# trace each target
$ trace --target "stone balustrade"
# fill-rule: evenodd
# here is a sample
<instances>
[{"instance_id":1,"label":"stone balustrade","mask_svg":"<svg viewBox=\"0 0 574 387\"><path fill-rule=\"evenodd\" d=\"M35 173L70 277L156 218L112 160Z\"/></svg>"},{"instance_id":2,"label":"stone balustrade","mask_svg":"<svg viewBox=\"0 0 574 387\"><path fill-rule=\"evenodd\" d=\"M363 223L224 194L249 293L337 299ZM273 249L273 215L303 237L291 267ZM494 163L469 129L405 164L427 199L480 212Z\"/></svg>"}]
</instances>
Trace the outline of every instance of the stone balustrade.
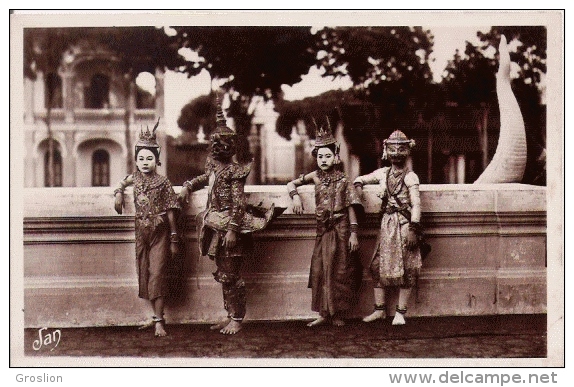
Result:
<instances>
[{"instance_id":1,"label":"stone balustrade","mask_svg":"<svg viewBox=\"0 0 574 387\"><path fill-rule=\"evenodd\" d=\"M492 185L421 185L421 194L424 227L433 250L424 261L420 279L409 303L409 316L464 315L531 313L547 313L546 252L546 188L515 184ZM124 215L117 215L113 209L113 194L111 188L29 188L23 190L23 272L24 322L26 327L64 327L139 324L152 315L145 301L138 298L134 250L133 201L130 188L127 192ZM244 269L248 295L247 320L307 319L316 316L310 309L311 290L307 288L309 264L315 237L314 200L313 186L299 188L306 212L302 215L293 215L285 186L246 186L248 200L255 204L285 206L287 211L266 229L253 236L254 252L247 258ZM180 228L185 241L184 253L169 262L170 294L166 301L166 318L168 323L206 322L224 316L220 285L211 278L216 266L207 257L199 257L193 216L203 209L207 194L205 189L193 194L191 204L180 216ZM366 186L365 191L366 218L362 223L359 237L361 265L366 268L372 254L378 227L376 214L380 203L374 186ZM356 317L370 312L373 304L372 283L365 268L364 277L356 305L348 317ZM390 313L397 300L393 292L388 301Z\"/></svg>"}]
</instances>

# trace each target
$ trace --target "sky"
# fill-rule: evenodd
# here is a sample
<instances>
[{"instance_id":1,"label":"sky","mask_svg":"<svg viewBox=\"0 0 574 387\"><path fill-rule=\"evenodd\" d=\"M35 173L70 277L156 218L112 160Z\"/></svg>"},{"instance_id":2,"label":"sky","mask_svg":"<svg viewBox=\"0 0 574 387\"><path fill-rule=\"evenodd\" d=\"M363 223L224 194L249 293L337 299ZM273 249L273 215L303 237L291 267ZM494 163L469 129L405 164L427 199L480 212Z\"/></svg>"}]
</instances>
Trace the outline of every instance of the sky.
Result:
<instances>
[{"instance_id":1,"label":"sky","mask_svg":"<svg viewBox=\"0 0 574 387\"><path fill-rule=\"evenodd\" d=\"M169 72L165 76L165 123L167 133L173 136L180 134L180 130L177 125L177 120L183 106L198 96L208 94L211 88L211 80L208 73L204 72L197 76L188 79L187 75ZM465 26L463 27L430 27L431 32L434 36L434 45L430 64L434 80L439 82L448 60L452 58L456 49L465 50L465 41L478 42L476 35L477 30L488 31L490 27L482 26ZM283 86L284 98L288 100L295 100L317 95L332 89L346 89L352 86L350 79L333 79L321 77L320 70L313 66L309 73L302 76L302 81L292 86Z\"/></svg>"}]
</instances>

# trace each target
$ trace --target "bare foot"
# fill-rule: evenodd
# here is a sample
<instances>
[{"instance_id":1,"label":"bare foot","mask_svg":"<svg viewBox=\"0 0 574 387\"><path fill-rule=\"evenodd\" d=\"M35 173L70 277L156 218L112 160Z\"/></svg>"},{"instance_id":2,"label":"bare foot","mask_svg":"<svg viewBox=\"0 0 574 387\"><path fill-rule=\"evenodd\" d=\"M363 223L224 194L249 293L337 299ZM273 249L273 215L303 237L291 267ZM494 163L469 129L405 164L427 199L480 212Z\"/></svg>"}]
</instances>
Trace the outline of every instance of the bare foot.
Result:
<instances>
[{"instance_id":1,"label":"bare foot","mask_svg":"<svg viewBox=\"0 0 574 387\"><path fill-rule=\"evenodd\" d=\"M405 325L406 321L405 320L404 315L399 312L396 312L393 320L392 325Z\"/></svg>"},{"instance_id":2,"label":"bare foot","mask_svg":"<svg viewBox=\"0 0 574 387\"><path fill-rule=\"evenodd\" d=\"M229 323L219 331L223 334L230 335L232 335L238 333L242 328L242 322L231 319L230 319Z\"/></svg>"},{"instance_id":3,"label":"bare foot","mask_svg":"<svg viewBox=\"0 0 574 387\"><path fill-rule=\"evenodd\" d=\"M326 318L322 317L320 317L315 320L307 324L307 327L312 327L324 324L327 322Z\"/></svg>"},{"instance_id":4,"label":"bare foot","mask_svg":"<svg viewBox=\"0 0 574 387\"><path fill-rule=\"evenodd\" d=\"M345 321L343 319L337 318L333 318L331 322L333 326L337 326L340 327L345 325Z\"/></svg>"},{"instance_id":5,"label":"bare foot","mask_svg":"<svg viewBox=\"0 0 574 387\"><path fill-rule=\"evenodd\" d=\"M362 319L363 322L371 322L380 319L382 320L386 318L386 314L384 310L375 310L374 312L367 316Z\"/></svg>"},{"instance_id":6,"label":"bare foot","mask_svg":"<svg viewBox=\"0 0 574 387\"><path fill-rule=\"evenodd\" d=\"M163 337L167 336L167 334L164 328L164 326L163 321L157 321L159 322L155 322L155 336L158 337Z\"/></svg>"},{"instance_id":7,"label":"bare foot","mask_svg":"<svg viewBox=\"0 0 574 387\"><path fill-rule=\"evenodd\" d=\"M210 330L220 330L225 327L229 323L231 319L230 318L226 318L222 320L213 325L210 326Z\"/></svg>"}]
</instances>

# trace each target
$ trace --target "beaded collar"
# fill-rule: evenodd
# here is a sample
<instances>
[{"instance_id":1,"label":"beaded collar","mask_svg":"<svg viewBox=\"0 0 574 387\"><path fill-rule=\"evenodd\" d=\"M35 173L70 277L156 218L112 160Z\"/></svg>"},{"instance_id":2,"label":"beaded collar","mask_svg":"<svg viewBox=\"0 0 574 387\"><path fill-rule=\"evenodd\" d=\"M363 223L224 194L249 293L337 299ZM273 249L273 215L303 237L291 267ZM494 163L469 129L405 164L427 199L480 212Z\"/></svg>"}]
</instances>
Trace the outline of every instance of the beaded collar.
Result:
<instances>
[{"instance_id":1,"label":"beaded collar","mask_svg":"<svg viewBox=\"0 0 574 387\"><path fill-rule=\"evenodd\" d=\"M160 186L164 181L165 177L154 172L148 175L144 174L139 170L134 173L134 183L140 185L141 185L142 189L144 192L148 190Z\"/></svg>"},{"instance_id":2,"label":"beaded collar","mask_svg":"<svg viewBox=\"0 0 574 387\"><path fill-rule=\"evenodd\" d=\"M320 169L317 170L317 176L323 185L327 186L331 184L331 182L333 182L337 181L341 179L345 176L343 172L334 168L332 168L332 169L328 171L324 171Z\"/></svg>"}]
</instances>

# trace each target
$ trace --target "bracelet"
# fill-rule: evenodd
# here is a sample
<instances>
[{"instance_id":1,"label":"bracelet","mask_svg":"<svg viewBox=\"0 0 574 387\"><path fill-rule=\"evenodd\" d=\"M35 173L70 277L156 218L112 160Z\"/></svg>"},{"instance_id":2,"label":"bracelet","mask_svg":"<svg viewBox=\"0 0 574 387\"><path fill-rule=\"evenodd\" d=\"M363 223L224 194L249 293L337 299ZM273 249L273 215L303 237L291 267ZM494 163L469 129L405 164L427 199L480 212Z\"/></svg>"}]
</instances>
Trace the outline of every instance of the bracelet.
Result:
<instances>
[{"instance_id":1,"label":"bracelet","mask_svg":"<svg viewBox=\"0 0 574 387\"><path fill-rule=\"evenodd\" d=\"M289 196L290 196L292 200L296 194L297 196L298 194L298 192L296 188L294 189L289 192Z\"/></svg>"},{"instance_id":2,"label":"bracelet","mask_svg":"<svg viewBox=\"0 0 574 387\"><path fill-rule=\"evenodd\" d=\"M114 190L114 196L119 193L121 193L123 195L124 190L122 188L118 188Z\"/></svg>"},{"instance_id":3,"label":"bracelet","mask_svg":"<svg viewBox=\"0 0 574 387\"><path fill-rule=\"evenodd\" d=\"M358 227L358 223L351 223L350 225L350 229L351 233L357 233L359 228Z\"/></svg>"},{"instance_id":4,"label":"bracelet","mask_svg":"<svg viewBox=\"0 0 574 387\"><path fill-rule=\"evenodd\" d=\"M303 172L299 177L301 184L305 184L305 175Z\"/></svg>"},{"instance_id":5,"label":"bracelet","mask_svg":"<svg viewBox=\"0 0 574 387\"><path fill-rule=\"evenodd\" d=\"M353 183L354 187L357 188L363 188L363 183L359 181L357 181Z\"/></svg>"},{"instance_id":6,"label":"bracelet","mask_svg":"<svg viewBox=\"0 0 574 387\"><path fill-rule=\"evenodd\" d=\"M191 191L192 189L192 185L190 181L188 181L190 180L186 181L181 185L185 188L186 188Z\"/></svg>"}]
</instances>

